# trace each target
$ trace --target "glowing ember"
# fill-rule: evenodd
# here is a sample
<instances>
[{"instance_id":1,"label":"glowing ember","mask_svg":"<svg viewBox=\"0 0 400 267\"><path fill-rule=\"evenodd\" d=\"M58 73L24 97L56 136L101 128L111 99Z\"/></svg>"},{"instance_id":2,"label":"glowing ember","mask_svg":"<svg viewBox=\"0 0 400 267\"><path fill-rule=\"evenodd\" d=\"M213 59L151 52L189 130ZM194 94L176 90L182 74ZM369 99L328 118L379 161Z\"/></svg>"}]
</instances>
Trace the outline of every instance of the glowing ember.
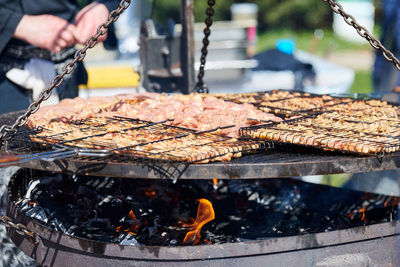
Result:
<instances>
[{"instance_id":1,"label":"glowing ember","mask_svg":"<svg viewBox=\"0 0 400 267\"><path fill-rule=\"evenodd\" d=\"M258 179L250 181L217 179L218 189L213 189L213 180L180 180L177 185L168 180L126 179L103 177L70 176L65 174L65 180L48 184L39 184L31 191L31 198L24 198L18 203L18 207L24 214L40 221L45 225L54 229L62 229L66 234L102 242L111 242L122 245L143 246L194 246L199 245L233 243L274 237L282 237L333 231L361 226L398 221L398 197L373 194L307 183L286 178L280 179Z\"/></svg>"},{"instance_id":2,"label":"glowing ember","mask_svg":"<svg viewBox=\"0 0 400 267\"><path fill-rule=\"evenodd\" d=\"M144 192L147 197L152 198L156 197L157 195L157 191L151 188L147 189L145 189Z\"/></svg>"},{"instance_id":3,"label":"glowing ember","mask_svg":"<svg viewBox=\"0 0 400 267\"><path fill-rule=\"evenodd\" d=\"M216 189L218 188L218 179L214 179L216 178L212 179L213 183L213 188Z\"/></svg>"},{"instance_id":4,"label":"glowing ember","mask_svg":"<svg viewBox=\"0 0 400 267\"><path fill-rule=\"evenodd\" d=\"M360 209L353 212L351 212L346 216L349 218L353 219L356 214L362 214L360 220L364 222L365 223L367 222L366 217L366 208L364 207L362 208L360 208Z\"/></svg>"},{"instance_id":5,"label":"glowing ember","mask_svg":"<svg viewBox=\"0 0 400 267\"><path fill-rule=\"evenodd\" d=\"M115 228L116 232L128 232L129 234L136 235L136 233L138 230L140 226L140 222L139 221L136 217L133 211L131 210L128 215L129 219L127 221L129 225L129 227L125 228L121 225Z\"/></svg>"},{"instance_id":6,"label":"glowing ember","mask_svg":"<svg viewBox=\"0 0 400 267\"><path fill-rule=\"evenodd\" d=\"M133 231L137 231L139 227L139 222L136 217L132 210L131 210L128 215L130 219L131 219L133 223L132 228L135 230Z\"/></svg>"},{"instance_id":7,"label":"glowing ember","mask_svg":"<svg viewBox=\"0 0 400 267\"><path fill-rule=\"evenodd\" d=\"M366 217L365 213L366 209L365 208L361 208L359 211L361 214L362 212L362 215L361 220L365 222L365 217Z\"/></svg>"},{"instance_id":8,"label":"glowing ember","mask_svg":"<svg viewBox=\"0 0 400 267\"><path fill-rule=\"evenodd\" d=\"M183 241L183 244L192 244L197 245L201 243L200 238L201 240L201 230L204 225L209 222L215 219L215 215L213 207L211 202L206 199L199 199L199 204L195 221L193 223L189 224L184 224L185 226L191 228L192 230L187 233Z\"/></svg>"},{"instance_id":9,"label":"glowing ember","mask_svg":"<svg viewBox=\"0 0 400 267\"><path fill-rule=\"evenodd\" d=\"M389 200L388 198L384 203L384 208L386 208L388 204Z\"/></svg>"},{"instance_id":10,"label":"glowing ember","mask_svg":"<svg viewBox=\"0 0 400 267\"><path fill-rule=\"evenodd\" d=\"M385 208L389 206L388 205L389 201L393 202L391 203L391 207L394 208L397 206L398 206L399 198L392 198L394 199L389 198L384 202L384 206ZM392 191L390 195L393 196L394 196L394 194Z\"/></svg>"}]
</instances>

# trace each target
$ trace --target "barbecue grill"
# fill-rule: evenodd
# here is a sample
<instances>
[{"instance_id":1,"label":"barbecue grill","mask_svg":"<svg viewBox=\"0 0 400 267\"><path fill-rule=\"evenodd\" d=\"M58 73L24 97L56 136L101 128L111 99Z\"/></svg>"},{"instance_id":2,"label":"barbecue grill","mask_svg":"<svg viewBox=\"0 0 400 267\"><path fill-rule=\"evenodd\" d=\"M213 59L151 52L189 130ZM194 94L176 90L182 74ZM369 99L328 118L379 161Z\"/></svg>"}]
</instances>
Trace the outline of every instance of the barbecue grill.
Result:
<instances>
[{"instance_id":1,"label":"barbecue grill","mask_svg":"<svg viewBox=\"0 0 400 267\"><path fill-rule=\"evenodd\" d=\"M261 264L265 262L278 265L282 263L308 265L307 258L301 264L297 258L305 253L316 263L336 261L342 262L349 254L351 264L377 263L385 265L396 265L398 261L398 247L399 225L395 213L389 221L368 225L351 227L334 231L313 233L295 236L278 237L270 237L264 240L236 243L216 244L199 248L195 246L175 247L151 246L140 247L93 240L56 231L42 222L29 216L19 208L20 202L27 192L29 182L41 177L35 170L45 171L45 177L57 173L98 177L102 181L111 177L123 177L134 182L138 179L153 179L156 184L159 179L173 179L178 185L187 180L195 181L217 179L248 181L252 183L261 178L275 182L274 178L318 174L353 173L400 168L399 153L382 155L362 156L344 155L337 152L320 151L310 148L306 149L292 146L278 145L278 147L260 153L247 155L229 162L217 162L205 164L192 164L187 162L169 161L157 161L123 158L76 155L72 154L66 158L57 159L58 153L53 159L39 157L19 164L24 168L13 177L9 186L7 215L28 228L22 228L32 235L19 235L26 232L9 228L8 232L13 241L24 251L42 265L55 265L76 264L83 261L88 264L117 265L124 265L133 260L139 264L151 264L155 263L168 265L201 264L206 259L212 264ZM23 129L7 143L7 148L12 150L16 148L23 149L19 152L29 153L34 148L27 146L29 139L22 139L24 146L17 137L23 137ZM15 119L20 113L12 113L1 116L2 123ZM381 196L374 202L389 203L388 196Z\"/></svg>"},{"instance_id":2,"label":"barbecue grill","mask_svg":"<svg viewBox=\"0 0 400 267\"><path fill-rule=\"evenodd\" d=\"M365 197L360 193L343 191L339 189L330 189L318 186L312 187L316 192L326 192L334 190L333 195L355 195L363 201L360 207L356 206L347 209L359 211L358 215L353 212L346 214L349 219L357 215L362 222L367 214L375 213L362 211L363 205L374 206L380 215L370 224L360 225L349 223L346 228L300 234L292 236L270 237L266 239L198 246L138 246L106 242L70 235L50 227L41 221L21 210L21 201L30 191L30 182L40 178L67 176L72 179L92 176L96 183L108 182L109 177L133 181L154 179L155 184L163 179L172 179L175 183L196 181L218 179L229 181L254 182L261 179L273 183L288 179L277 179L307 175L351 173L396 169L400 168L399 152L388 154L361 156L279 144L273 149L273 143L263 143L264 152L242 156L229 162L213 162L205 164L192 164L192 160L187 161L171 160L149 160L136 157L116 157L103 150L104 155L92 154L74 150L60 150L50 156L41 154L43 147L31 147L27 139L18 140L23 134L23 129L18 133L12 136L2 148L21 153L15 160L22 169L13 176L9 185L7 215L13 221L6 221L8 234L17 246L43 266L111 265L124 266L128 264L178 266L189 264L195 266L216 264L221 265L233 264L239 266L253 264L258 266L268 264L278 266L286 264L305 266L314 265L321 266L342 265L369 265L396 266L399 262L399 243L400 227L396 213L398 198L389 196L376 195ZM14 121L23 113L19 112L0 115L0 124L4 125ZM187 129L177 129L176 139L187 134ZM393 203L392 211L386 214L388 203ZM277 110L277 114L288 115L288 110ZM190 1L182 1L184 9L190 6ZM197 88L206 91L205 86L201 81ZM37 151L32 158L23 157ZM262 106L271 110L274 106ZM288 181L300 187L295 181ZM311 112L309 109L300 112ZM50 179L51 183L57 181Z\"/></svg>"}]
</instances>

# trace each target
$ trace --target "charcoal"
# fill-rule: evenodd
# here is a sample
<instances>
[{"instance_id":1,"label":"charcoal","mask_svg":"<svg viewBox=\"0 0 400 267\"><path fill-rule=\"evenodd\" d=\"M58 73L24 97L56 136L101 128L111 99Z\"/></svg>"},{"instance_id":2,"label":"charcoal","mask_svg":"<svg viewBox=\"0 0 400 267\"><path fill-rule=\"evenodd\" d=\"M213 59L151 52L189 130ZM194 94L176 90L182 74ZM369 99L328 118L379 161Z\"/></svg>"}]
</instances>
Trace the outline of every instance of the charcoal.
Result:
<instances>
[{"instance_id":1,"label":"charcoal","mask_svg":"<svg viewBox=\"0 0 400 267\"><path fill-rule=\"evenodd\" d=\"M19 208L27 215L37 219L46 225L70 235L106 242L111 242L123 245L142 246L171 246L192 245L191 241L184 242L186 234L193 229L199 204L198 199L206 199L211 202L215 213L215 218L204 225L200 233L200 240L195 244L217 244L233 242L244 242L250 240L260 240L271 237L279 237L331 231L398 220L398 198L393 196L380 195L314 184L292 179L224 180L213 181L199 180L180 180L174 183L168 180L122 179L105 177L73 176L64 174L61 180L57 177L46 177L52 183L33 183L29 190L28 198L18 203Z\"/></svg>"},{"instance_id":2,"label":"charcoal","mask_svg":"<svg viewBox=\"0 0 400 267\"><path fill-rule=\"evenodd\" d=\"M122 245L139 246L141 246L140 242L139 244L138 242L133 235L123 233L125 234L121 234L117 239L117 242Z\"/></svg>"},{"instance_id":3,"label":"charcoal","mask_svg":"<svg viewBox=\"0 0 400 267\"><path fill-rule=\"evenodd\" d=\"M28 202L31 202L27 199L23 199L20 203L20 204L21 211L23 211L30 217L46 223L47 223L48 219L48 217L44 209L40 206L36 204L32 204Z\"/></svg>"}]
</instances>

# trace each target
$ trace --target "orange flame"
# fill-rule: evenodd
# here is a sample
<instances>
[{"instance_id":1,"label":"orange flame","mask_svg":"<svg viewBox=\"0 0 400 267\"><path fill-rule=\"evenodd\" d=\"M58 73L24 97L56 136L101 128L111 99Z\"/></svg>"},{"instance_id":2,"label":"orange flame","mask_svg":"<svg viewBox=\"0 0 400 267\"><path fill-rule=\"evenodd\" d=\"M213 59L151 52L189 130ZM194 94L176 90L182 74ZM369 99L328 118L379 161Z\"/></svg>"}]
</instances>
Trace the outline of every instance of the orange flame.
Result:
<instances>
[{"instance_id":1,"label":"orange flame","mask_svg":"<svg viewBox=\"0 0 400 267\"><path fill-rule=\"evenodd\" d=\"M386 208L388 204L389 200L388 198L384 203L384 208Z\"/></svg>"},{"instance_id":2,"label":"orange flame","mask_svg":"<svg viewBox=\"0 0 400 267\"><path fill-rule=\"evenodd\" d=\"M218 188L218 179L214 179L216 178L212 179L213 183L213 188L216 189Z\"/></svg>"},{"instance_id":3,"label":"orange flame","mask_svg":"<svg viewBox=\"0 0 400 267\"><path fill-rule=\"evenodd\" d=\"M392 204L391 202L391 207L394 208L397 206L398 206L399 199L400 198L396 197L391 199L388 198L384 203L384 208L386 208L387 207L390 200L391 200ZM394 196L394 194L392 191L390 195L393 196Z\"/></svg>"},{"instance_id":4,"label":"orange flame","mask_svg":"<svg viewBox=\"0 0 400 267\"><path fill-rule=\"evenodd\" d=\"M132 230L130 231L136 232L139 228L139 222L135 215L133 211L131 210L128 215L128 216L133 222L133 223L130 229Z\"/></svg>"},{"instance_id":5,"label":"orange flame","mask_svg":"<svg viewBox=\"0 0 400 267\"><path fill-rule=\"evenodd\" d=\"M365 217L366 217L365 213L366 209L365 208L361 208L359 211L361 214L362 212L362 215L361 220L365 222Z\"/></svg>"},{"instance_id":6,"label":"orange flame","mask_svg":"<svg viewBox=\"0 0 400 267\"><path fill-rule=\"evenodd\" d=\"M146 188L144 192L147 197L152 198L156 197L157 195L157 191L151 188L148 188L147 190Z\"/></svg>"},{"instance_id":7,"label":"orange flame","mask_svg":"<svg viewBox=\"0 0 400 267\"><path fill-rule=\"evenodd\" d=\"M351 218L352 219L353 219L355 214L361 214L359 213L363 214L361 216L361 221L367 222L366 217L366 209L364 206L363 208L359 208L361 209L355 211L348 214L347 217Z\"/></svg>"},{"instance_id":8,"label":"orange flame","mask_svg":"<svg viewBox=\"0 0 400 267\"><path fill-rule=\"evenodd\" d=\"M201 230L204 225L209 222L215 219L215 213L211 202L206 199L199 199L199 204L195 221L191 224L183 224L186 226L192 229L194 229L187 233L183 241L183 244L194 244L196 245L201 243L200 238L201 240Z\"/></svg>"},{"instance_id":9,"label":"orange flame","mask_svg":"<svg viewBox=\"0 0 400 267\"><path fill-rule=\"evenodd\" d=\"M120 231L127 232L130 234L135 235L137 234L134 232L137 232L140 226L140 222L139 221L136 217L133 211L131 210L128 215L128 216L130 220L130 227L125 229L122 229L122 225L119 226L115 228L116 230L116 232L122 232Z\"/></svg>"}]
</instances>

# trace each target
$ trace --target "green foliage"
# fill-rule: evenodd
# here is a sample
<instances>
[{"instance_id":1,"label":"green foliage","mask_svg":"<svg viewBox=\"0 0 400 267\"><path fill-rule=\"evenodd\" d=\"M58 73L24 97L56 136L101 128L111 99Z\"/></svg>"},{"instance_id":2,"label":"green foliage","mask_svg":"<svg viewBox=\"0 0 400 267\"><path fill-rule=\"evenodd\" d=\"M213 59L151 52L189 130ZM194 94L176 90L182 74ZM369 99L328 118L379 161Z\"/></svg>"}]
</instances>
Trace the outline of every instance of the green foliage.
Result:
<instances>
[{"instance_id":1,"label":"green foliage","mask_svg":"<svg viewBox=\"0 0 400 267\"><path fill-rule=\"evenodd\" d=\"M325 175L322 177L322 181L319 183L321 184L336 187L341 187L350 179L351 175L352 174L335 174L333 175Z\"/></svg>"},{"instance_id":2,"label":"green foliage","mask_svg":"<svg viewBox=\"0 0 400 267\"><path fill-rule=\"evenodd\" d=\"M382 22L383 13L382 15L383 1L381 0L373 0L373 2L375 9L375 22L376 24L380 24L381 20Z\"/></svg>"},{"instance_id":3,"label":"green foliage","mask_svg":"<svg viewBox=\"0 0 400 267\"><path fill-rule=\"evenodd\" d=\"M254 3L258 5L259 9L258 19L259 23L259 29L264 30L274 28L308 29L325 28L330 27L332 20L332 12L329 5L320 0L250 0L246 1L230 0L216 0L214 20L230 20L230 6L235 3L243 2ZM163 23L169 18L172 18L179 23L180 5L181 0L157 0L154 12L154 17L158 22ZM194 0L194 12L196 21L204 21L205 17L205 11L208 5L206 0Z\"/></svg>"},{"instance_id":4,"label":"green foliage","mask_svg":"<svg viewBox=\"0 0 400 267\"><path fill-rule=\"evenodd\" d=\"M170 18L174 19L176 23L180 22L180 12L181 0L156 0L156 4L154 12L154 18L158 23L164 24ZM232 0L216 0L215 9L216 11L213 20L230 20L230 6L236 1ZM194 0L194 14L196 22L204 21L206 17L205 12L208 5L206 0Z\"/></svg>"},{"instance_id":5,"label":"green foliage","mask_svg":"<svg viewBox=\"0 0 400 267\"><path fill-rule=\"evenodd\" d=\"M236 2L233 0L216 0L215 7L214 5L215 13L215 14L213 18L215 21L222 20L229 20L230 18L230 6ZM207 1L205 0L194 0L194 12L195 20L198 21L203 21L206 17L205 11L208 6Z\"/></svg>"},{"instance_id":6,"label":"green foliage","mask_svg":"<svg viewBox=\"0 0 400 267\"><path fill-rule=\"evenodd\" d=\"M248 2L256 3L259 7L259 28L262 30L273 28L288 28L297 30L300 29L307 29L326 28L331 26L333 15L329 5L320 0L253 0Z\"/></svg>"},{"instance_id":7,"label":"green foliage","mask_svg":"<svg viewBox=\"0 0 400 267\"><path fill-rule=\"evenodd\" d=\"M352 87L350 88L349 93L369 93L373 92L372 75L371 71L369 70L360 70L355 72L355 78Z\"/></svg>"},{"instance_id":8,"label":"green foliage","mask_svg":"<svg viewBox=\"0 0 400 267\"><path fill-rule=\"evenodd\" d=\"M167 20L167 19L171 18L175 20L176 23L180 22L180 5L181 5L180 1L174 0L154 0L152 1L156 1L155 8L153 12L153 14L154 18L157 23L165 24Z\"/></svg>"},{"instance_id":9,"label":"green foliage","mask_svg":"<svg viewBox=\"0 0 400 267\"><path fill-rule=\"evenodd\" d=\"M86 0L77 0L78 6L81 8L87 5L90 1Z\"/></svg>"}]
</instances>

